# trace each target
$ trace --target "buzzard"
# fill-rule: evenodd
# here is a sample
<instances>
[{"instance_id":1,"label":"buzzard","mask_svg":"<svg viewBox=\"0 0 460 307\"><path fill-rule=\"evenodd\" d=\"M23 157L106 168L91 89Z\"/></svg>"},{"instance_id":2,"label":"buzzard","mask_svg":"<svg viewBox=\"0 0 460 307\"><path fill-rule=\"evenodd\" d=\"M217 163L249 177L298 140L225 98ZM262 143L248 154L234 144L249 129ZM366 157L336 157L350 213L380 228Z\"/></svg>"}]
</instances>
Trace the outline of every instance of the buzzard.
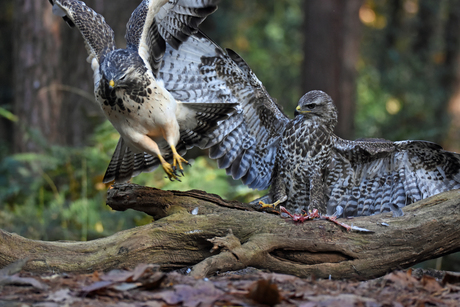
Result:
<instances>
[{"instance_id":1,"label":"buzzard","mask_svg":"<svg viewBox=\"0 0 460 307\"><path fill-rule=\"evenodd\" d=\"M182 156L188 148L206 143L208 139L208 135L222 120L235 111L236 104L216 99L198 100L184 102L172 96L164 86L164 82L158 75L166 47L176 49L191 35L197 31L197 27L206 17L217 9L216 0L144 0L132 14L127 25L126 39L127 49L116 49L113 31L103 18L80 0L50 0L55 14L60 16L72 27L77 27L83 37L89 55L88 59L94 72L94 86L95 96L106 116L121 136L103 181L123 182L143 171L153 171L160 163L171 181L178 178L177 169L182 173L182 163L188 163Z\"/></svg>"},{"instance_id":2,"label":"buzzard","mask_svg":"<svg viewBox=\"0 0 460 307\"><path fill-rule=\"evenodd\" d=\"M188 96L199 97L204 101L213 95L212 91L199 91L210 85L218 87L222 96L226 94L229 101L237 100L243 110L233 114L212 132L215 144L210 147L210 158L217 159L218 167L226 169L227 174L254 189L270 189L268 194L260 199L263 203L281 204L296 215L305 210L316 208L323 214L339 216L356 216L390 212L397 216L402 214L401 208L411 203L448 190L460 188L460 155L443 150L441 146L427 141L405 141L393 142L381 139L364 139L353 141L340 138L333 133L337 120L337 111L330 96L321 91L310 91L302 97L296 109L296 117L291 120L284 114L243 59L232 50L224 50L214 43L199 31L177 49L167 47L165 60L160 70L166 89L177 99ZM202 84L195 84L195 80L201 80ZM182 78L184 71L188 77Z\"/></svg>"}]
</instances>

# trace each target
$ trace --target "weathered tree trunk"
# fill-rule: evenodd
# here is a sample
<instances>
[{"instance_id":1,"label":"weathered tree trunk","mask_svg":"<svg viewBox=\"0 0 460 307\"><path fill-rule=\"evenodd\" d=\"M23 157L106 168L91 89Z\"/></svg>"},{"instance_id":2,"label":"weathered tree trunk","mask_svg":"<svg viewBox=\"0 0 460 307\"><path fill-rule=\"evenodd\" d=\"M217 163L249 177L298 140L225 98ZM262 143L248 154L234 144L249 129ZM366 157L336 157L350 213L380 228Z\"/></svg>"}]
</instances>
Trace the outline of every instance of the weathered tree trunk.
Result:
<instances>
[{"instance_id":1,"label":"weathered tree trunk","mask_svg":"<svg viewBox=\"0 0 460 307\"><path fill-rule=\"evenodd\" d=\"M445 26L445 41L446 49L445 53L444 74L442 82L446 85L452 87L452 95L450 98L448 105L448 111L451 118L450 128L446 138L444 141L445 147L449 150L460 152L460 64L460 40L455 29L460 29L460 7L456 1L449 1L450 7L448 21Z\"/></svg>"},{"instance_id":2,"label":"weathered tree trunk","mask_svg":"<svg viewBox=\"0 0 460 307\"><path fill-rule=\"evenodd\" d=\"M58 272L87 272L134 266L140 263L156 263L166 270L194 266L191 273L195 276L205 276L220 270L235 270L251 266L299 276L306 276L367 279L382 275L391 270L408 267L422 261L460 250L460 191L452 191L435 196L404 208L405 216L394 218L389 213L344 221L373 231L369 233L348 232L332 222L317 220L296 224L277 215L256 211L248 205L235 202L227 202L216 196L197 191L180 192L166 191L126 184L116 186L108 192L108 205L117 210L125 210L129 208L146 212L154 217L155 221L148 225L120 232L106 238L85 242L47 242L30 240L2 231L0 238L0 267L27 256L31 259L24 269L39 272L51 271ZM221 247L220 253L210 253Z\"/></svg>"},{"instance_id":3,"label":"weathered tree trunk","mask_svg":"<svg viewBox=\"0 0 460 307\"><path fill-rule=\"evenodd\" d=\"M37 146L30 138L25 140L25 132L26 128L38 129L45 138L51 142L58 143L62 141L62 136L59 132L58 120L61 109L61 94L55 91L39 92L42 87L60 83L61 73L58 68L59 64L59 54L61 46L59 21L50 12L50 6L45 1L27 0L17 0L15 4L14 34L18 38L14 40L14 62L15 106L14 111L23 125L15 131L14 144L15 151L20 152L37 150Z\"/></svg>"},{"instance_id":4,"label":"weathered tree trunk","mask_svg":"<svg viewBox=\"0 0 460 307\"><path fill-rule=\"evenodd\" d=\"M355 98L356 87L355 83L356 75L356 63L359 55L360 31L361 25L358 14L363 1L359 0L344 1L338 0L324 0L322 1L304 1L304 24L303 28L304 34L304 60L302 72L302 87L306 92L310 90L323 90L331 96L337 106L339 117L336 132L341 137L354 138L354 124Z\"/></svg>"}]
</instances>

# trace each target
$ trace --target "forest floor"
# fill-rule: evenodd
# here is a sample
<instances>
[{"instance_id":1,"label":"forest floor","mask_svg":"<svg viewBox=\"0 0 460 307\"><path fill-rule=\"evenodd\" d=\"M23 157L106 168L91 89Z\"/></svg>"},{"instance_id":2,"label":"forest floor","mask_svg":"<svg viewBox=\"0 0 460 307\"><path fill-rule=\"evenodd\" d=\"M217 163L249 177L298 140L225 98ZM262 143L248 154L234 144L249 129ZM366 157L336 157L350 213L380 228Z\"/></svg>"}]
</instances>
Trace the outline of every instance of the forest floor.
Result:
<instances>
[{"instance_id":1,"label":"forest floor","mask_svg":"<svg viewBox=\"0 0 460 307\"><path fill-rule=\"evenodd\" d=\"M402 271L395 271L379 278L367 281L333 280L316 279L312 277L304 279L289 275L264 272L251 268L236 272L227 272L210 278L198 279L176 272L160 272L157 266L142 264L131 270L115 270L108 272L94 272L90 274L34 274L25 272L15 273L14 269L0 269L0 306L38 306L43 307L66 306L189 306L301 306L305 307L326 306L348 307L353 306L460 306L460 274L456 273L421 269Z\"/></svg>"}]
</instances>

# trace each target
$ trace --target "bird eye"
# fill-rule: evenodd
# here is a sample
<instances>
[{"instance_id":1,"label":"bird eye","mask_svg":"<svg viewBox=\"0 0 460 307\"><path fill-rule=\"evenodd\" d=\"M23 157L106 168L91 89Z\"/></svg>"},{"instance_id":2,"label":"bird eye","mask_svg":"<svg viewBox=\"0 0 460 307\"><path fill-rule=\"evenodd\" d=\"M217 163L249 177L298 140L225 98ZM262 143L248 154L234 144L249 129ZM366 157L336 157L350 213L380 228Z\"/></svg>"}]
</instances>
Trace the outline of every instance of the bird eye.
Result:
<instances>
[{"instance_id":1,"label":"bird eye","mask_svg":"<svg viewBox=\"0 0 460 307\"><path fill-rule=\"evenodd\" d=\"M315 108L315 104L308 104L305 106L309 109L314 109Z\"/></svg>"},{"instance_id":2,"label":"bird eye","mask_svg":"<svg viewBox=\"0 0 460 307\"><path fill-rule=\"evenodd\" d=\"M118 79L121 81L122 81L126 78L126 74L122 76Z\"/></svg>"}]
</instances>

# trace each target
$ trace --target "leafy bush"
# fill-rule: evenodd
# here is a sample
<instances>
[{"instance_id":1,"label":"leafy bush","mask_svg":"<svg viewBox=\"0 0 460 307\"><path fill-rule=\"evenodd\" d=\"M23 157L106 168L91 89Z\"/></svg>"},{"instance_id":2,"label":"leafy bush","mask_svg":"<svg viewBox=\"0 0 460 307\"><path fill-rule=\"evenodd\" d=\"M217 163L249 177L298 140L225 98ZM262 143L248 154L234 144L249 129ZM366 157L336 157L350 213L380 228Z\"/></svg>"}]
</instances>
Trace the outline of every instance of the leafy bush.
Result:
<instances>
[{"instance_id":1,"label":"leafy bush","mask_svg":"<svg viewBox=\"0 0 460 307\"><path fill-rule=\"evenodd\" d=\"M104 122L96 131L89 146L81 148L43 145L42 153L27 153L5 156L0 164L0 228L34 239L53 240L61 239L70 240L87 240L109 235L118 231L151 222L150 216L130 210L123 212L116 212L104 205L108 186L102 183L103 175L118 140L118 135L109 122ZM220 195L225 198L247 201L260 196L260 192L252 192L226 175L224 170L218 170L215 162L205 157L199 157L192 162L193 166L185 169L185 176L181 178L181 183L176 181L172 182L166 179L162 170L158 170L152 173L143 174L133 179L134 183L165 189L183 190L200 189Z\"/></svg>"}]
</instances>

